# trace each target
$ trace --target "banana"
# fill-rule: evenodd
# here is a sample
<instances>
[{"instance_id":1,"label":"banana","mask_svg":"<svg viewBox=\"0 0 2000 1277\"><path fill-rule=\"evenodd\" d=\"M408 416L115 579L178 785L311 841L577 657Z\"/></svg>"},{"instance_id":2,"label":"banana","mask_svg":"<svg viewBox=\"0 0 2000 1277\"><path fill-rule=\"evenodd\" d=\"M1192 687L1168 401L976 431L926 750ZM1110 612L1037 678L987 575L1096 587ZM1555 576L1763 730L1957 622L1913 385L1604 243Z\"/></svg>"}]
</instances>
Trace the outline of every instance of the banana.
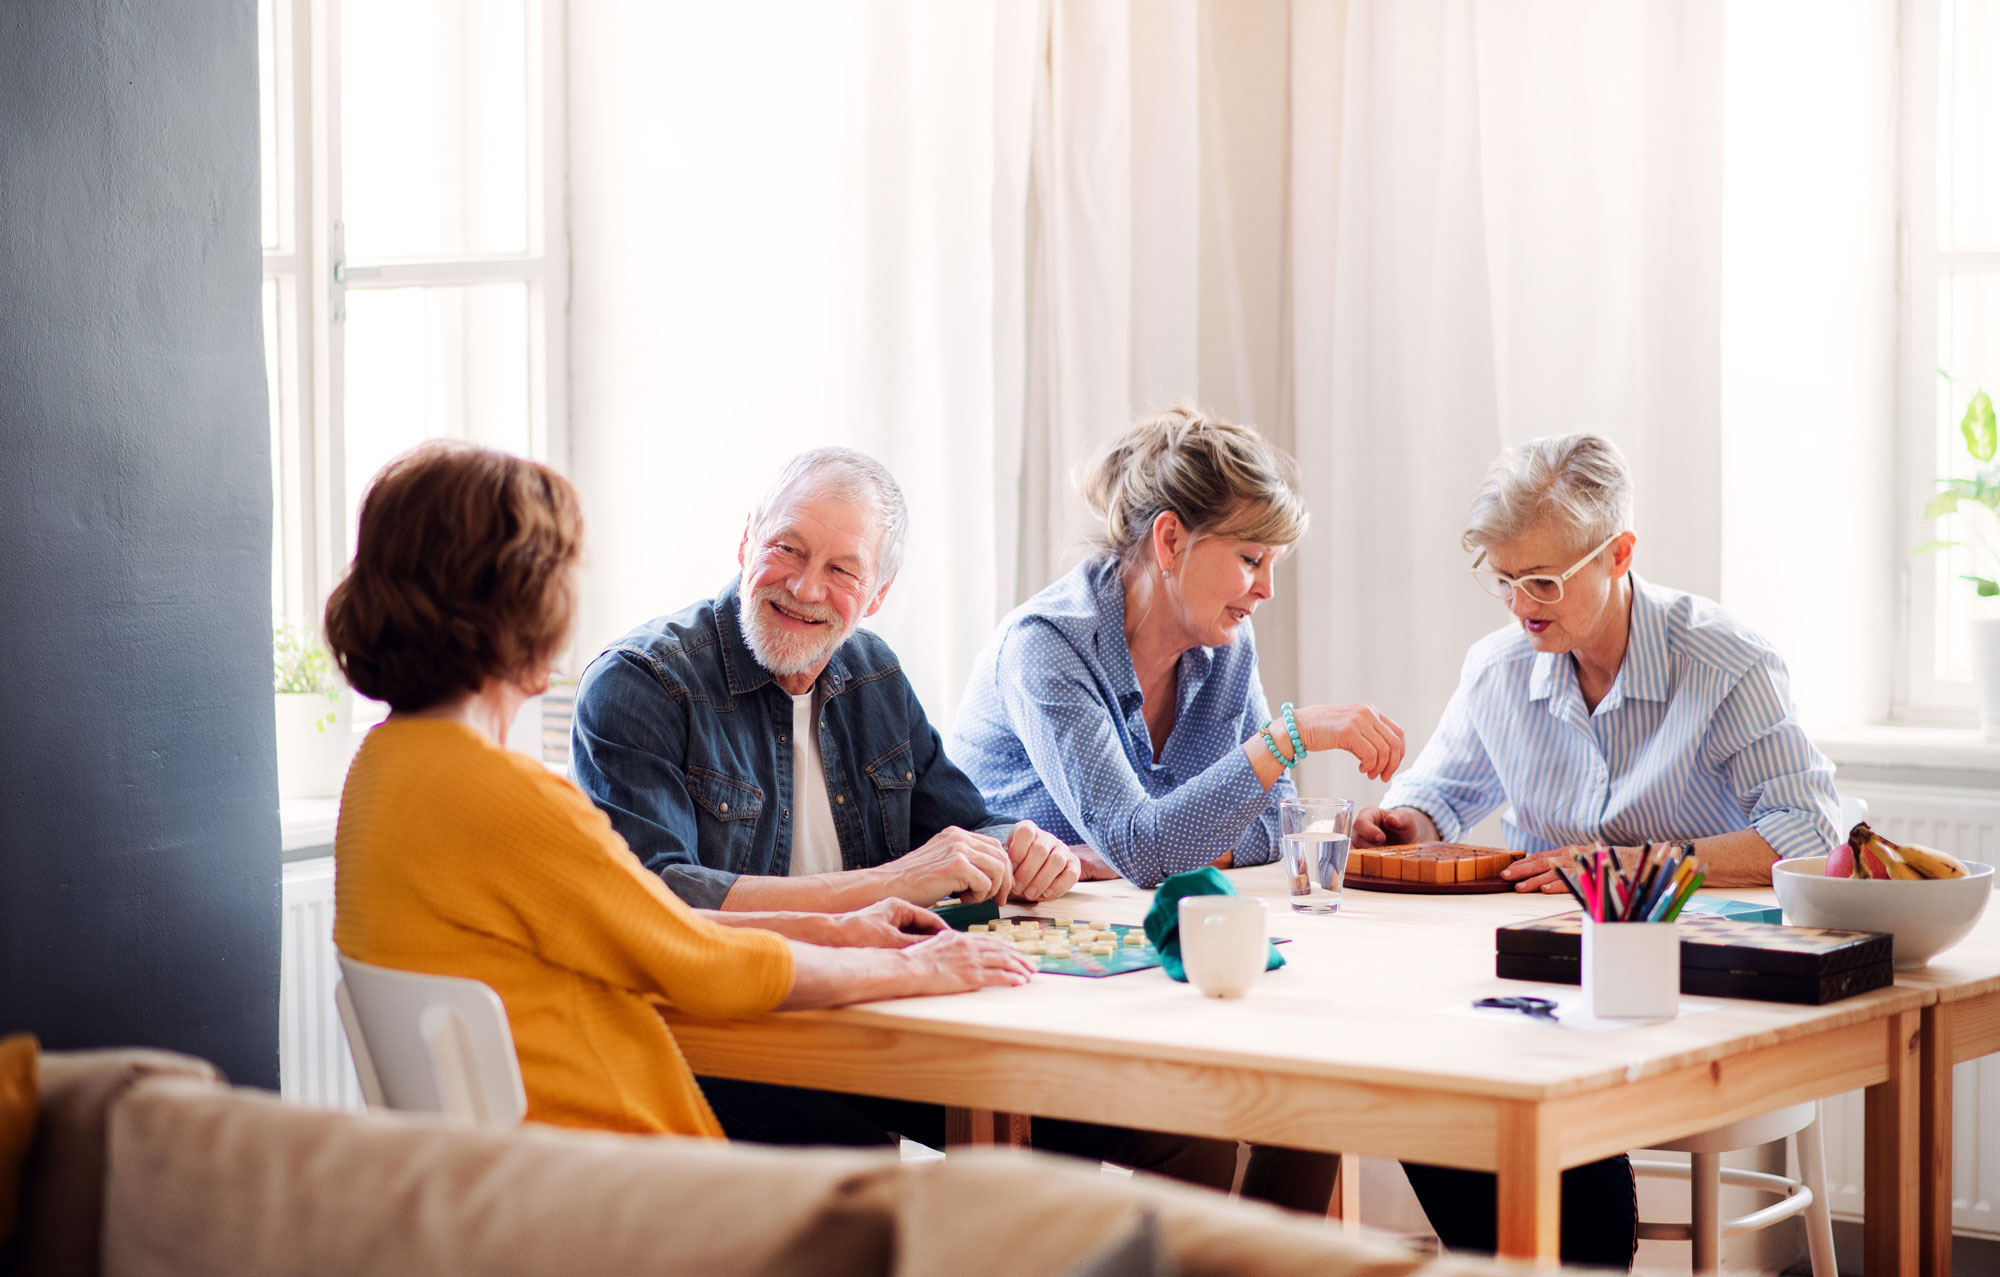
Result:
<instances>
[{"instance_id":1,"label":"banana","mask_svg":"<svg viewBox=\"0 0 2000 1277\"><path fill-rule=\"evenodd\" d=\"M1940 850L1911 844L1902 844L1898 850L1903 860L1924 878L1935 879L1959 878L1966 877L1968 872L1964 864L1954 856Z\"/></svg>"},{"instance_id":2,"label":"banana","mask_svg":"<svg viewBox=\"0 0 2000 1277\"><path fill-rule=\"evenodd\" d=\"M1905 880L1957 878L1968 876L1965 865L1949 853L1913 844L1897 844L1874 831L1865 823L1859 823L1850 832L1849 844L1854 852L1855 877L1892 878Z\"/></svg>"}]
</instances>

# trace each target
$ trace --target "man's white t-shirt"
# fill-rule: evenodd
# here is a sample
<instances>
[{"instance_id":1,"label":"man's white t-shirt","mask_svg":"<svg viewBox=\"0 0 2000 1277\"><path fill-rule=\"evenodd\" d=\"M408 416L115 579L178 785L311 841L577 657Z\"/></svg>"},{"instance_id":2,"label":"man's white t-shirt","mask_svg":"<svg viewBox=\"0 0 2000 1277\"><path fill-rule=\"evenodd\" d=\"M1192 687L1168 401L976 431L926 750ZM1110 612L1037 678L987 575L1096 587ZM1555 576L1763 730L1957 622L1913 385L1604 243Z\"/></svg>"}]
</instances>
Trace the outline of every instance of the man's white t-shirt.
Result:
<instances>
[{"instance_id":1,"label":"man's white t-shirt","mask_svg":"<svg viewBox=\"0 0 2000 1277\"><path fill-rule=\"evenodd\" d=\"M822 754L818 738L814 692L793 697L794 785L790 876L799 876L840 871L844 868L825 781Z\"/></svg>"}]
</instances>

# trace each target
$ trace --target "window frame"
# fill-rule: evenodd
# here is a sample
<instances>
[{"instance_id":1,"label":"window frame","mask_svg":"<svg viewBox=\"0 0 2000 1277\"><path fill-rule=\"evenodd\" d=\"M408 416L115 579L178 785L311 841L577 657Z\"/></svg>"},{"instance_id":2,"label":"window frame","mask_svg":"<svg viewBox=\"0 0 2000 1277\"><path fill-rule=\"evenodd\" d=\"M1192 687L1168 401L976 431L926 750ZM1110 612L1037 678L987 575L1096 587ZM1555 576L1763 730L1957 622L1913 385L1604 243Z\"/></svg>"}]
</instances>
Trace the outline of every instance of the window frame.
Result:
<instances>
[{"instance_id":1,"label":"window frame","mask_svg":"<svg viewBox=\"0 0 2000 1277\"><path fill-rule=\"evenodd\" d=\"M345 253L340 194L340 0L273 0L271 44L280 128L279 245L263 252L263 278L278 281L280 335L273 435L280 583L274 582L274 600L284 600L279 622L316 626L327 596L349 560L343 406L346 300L350 290L519 282L527 287L530 454L566 473L569 469L567 320L568 282L565 55L565 0L525 0L534 52L527 61L529 117L540 124L527 137L528 239L521 255L456 256L417 260L349 261Z\"/></svg>"},{"instance_id":2,"label":"window frame","mask_svg":"<svg viewBox=\"0 0 2000 1277\"><path fill-rule=\"evenodd\" d=\"M1924 536L1949 536L1944 519L1925 525L1920 511L1936 490L1935 479L1948 472L1953 425L1939 370L1945 354L1939 309L1946 279L1969 270L2000 270L2000 252L1947 249L1939 244L1941 154L1946 140L1948 69L1940 64L1945 0L1902 0L1899 13L1899 146L1897 427L1899 471L1896 529L1913 533L1911 546ZM1901 620L1892 704L1892 722L1969 727L1977 722L1973 680L1947 677L1940 669L1939 651L1947 624L1962 623L1946 592L1958 588L1948 554L1914 556L1899 554Z\"/></svg>"}]
</instances>

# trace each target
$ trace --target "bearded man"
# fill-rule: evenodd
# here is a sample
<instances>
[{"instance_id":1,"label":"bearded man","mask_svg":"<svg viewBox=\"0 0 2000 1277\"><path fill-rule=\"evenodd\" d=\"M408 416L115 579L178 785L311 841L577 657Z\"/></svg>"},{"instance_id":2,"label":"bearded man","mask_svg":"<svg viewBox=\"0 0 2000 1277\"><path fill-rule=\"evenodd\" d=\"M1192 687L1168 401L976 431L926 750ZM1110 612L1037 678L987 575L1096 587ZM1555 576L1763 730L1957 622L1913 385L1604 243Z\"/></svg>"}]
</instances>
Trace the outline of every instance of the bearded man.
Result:
<instances>
[{"instance_id":1,"label":"bearded man","mask_svg":"<svg viewBox=\"0 0 2000 1277\"><path fill-rule=\"evenodd\" d=\"M977 787L950 761L890 648L859 623L880 608L900 564L909 520L900 487L878 461L848 449L823 447L790 460L747 520L737 553L741 574L714 597L635 629L591 662L578 687L572 738L573 774L638 856L679 895L720 922L784 929L798 939L798 913L894 907L910 943L942 925L926 908L943 898L1043 900L1066 893L1080 874L1077 854L1029 821L1009 821L988 811ZM770 1144L893 1144L896 1134L941 1147L945 1120L939 1106L703 1077L698 1080L729 1138ZM1032 1123L1035 1147L1113 1162L1228 1191L1236 1167L1236 1143L1039 1118Z\"/></svg>"},{"instance_id":2,"label":"bearded man","mask_svg":"<svg viewBox=\"0 0 2000 1277\"><path fill-rule=\"evenodd\" d=\"M691 905L708 910L846 912L892 898L927 907L943 898L1040 900L1065 893L1079 876L1078 856L1031 823L989 813L978 789L950 760L890 647L859 625L882 606L900 563L908 530L907 505L891 474L874 459L847 448L821 448L791 459L747 519L737 552L741 574L714 597L638 627L598 656L581 678L572 725L574 776L649 869Z\"/></svg>"}]
</instances>

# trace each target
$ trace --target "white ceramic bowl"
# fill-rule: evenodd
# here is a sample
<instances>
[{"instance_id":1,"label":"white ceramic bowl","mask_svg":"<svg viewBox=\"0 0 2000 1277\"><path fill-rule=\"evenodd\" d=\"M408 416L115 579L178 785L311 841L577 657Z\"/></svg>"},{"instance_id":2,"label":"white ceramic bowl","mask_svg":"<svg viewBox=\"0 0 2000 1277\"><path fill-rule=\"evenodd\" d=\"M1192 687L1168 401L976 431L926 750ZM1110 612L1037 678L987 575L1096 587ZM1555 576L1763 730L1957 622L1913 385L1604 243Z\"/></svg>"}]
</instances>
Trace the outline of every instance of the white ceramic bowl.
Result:
<instances>
[{"instance_id":1,"label":"white ceramic bowl","mask_svg":"<svg viewBox=\"0 0 2000 1277\"><path fill-rule=\"evenodd\" d=\"M1965 937L1981 917L1992 894L1994 867L1987 864L1967 864L1968 878L1923 880L1880 880L1825 877L1825 856L1781 860L1774 866L1773 884L1787 924L1891 933L1894 938L1894 965L1898 968L1920 967Z\"/></svg>"}]
</instances>

